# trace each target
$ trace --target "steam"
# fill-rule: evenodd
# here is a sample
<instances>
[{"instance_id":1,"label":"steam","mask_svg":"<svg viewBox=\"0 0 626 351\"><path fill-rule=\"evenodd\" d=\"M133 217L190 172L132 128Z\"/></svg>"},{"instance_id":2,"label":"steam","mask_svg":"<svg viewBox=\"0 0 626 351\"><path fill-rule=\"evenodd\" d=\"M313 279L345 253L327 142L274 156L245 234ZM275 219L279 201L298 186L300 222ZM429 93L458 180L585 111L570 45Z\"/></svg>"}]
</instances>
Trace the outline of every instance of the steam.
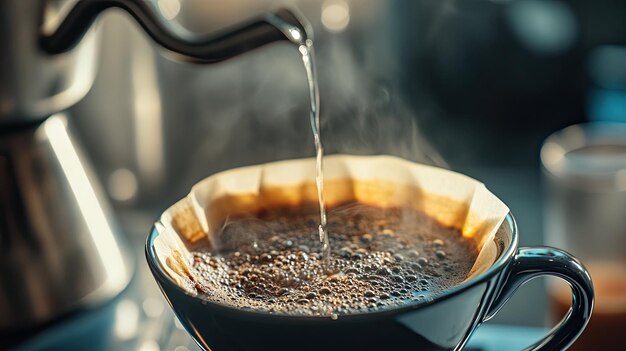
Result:
<instances>
[{"instance_id":1,"label":"steam","mask_svg":"<svg viewBox=\"0 0 626 351\"><path fill-rule=\"evenodd\" d=\"M313 138L309 124L308 95L306 76L297 47L284 42L266 47L217 65L177 67L175 76L162 78L170 88L172 94L165 99L174 107L184 107L188 114L174 119L172 128L178 128L177 124L193 125L195 128L180 128L180 132L172 131L170 143L175 143L180 155L168 157L176 164L167 168L183 170L182 174L169 174L170 184L180 185L180 194L200 179L212 173L230 168L279 160L315 156ZM349 42L350 37L325 33L325 37L317 35L316 49L321 99L321 130L326 154L342 153L357 154L390 154L414 161L446 167L445 163L420 132L416 116L402 100L396 86L380 73L375 59L368 60L358 56ZM167 111L174 116L177 111Z\"/></svg>"},{"instance_id":2,"label":"steam","mask_svg":"<svg viewBox=\"0 0 626 351\"><path fill-rule=\"evenodd\" d=\"M372 67L367 66L367 61L359 61L346 44L337 39L319 60L332 66L320 68L320 88L322 96L322 121L327 153L370 154L388 154L419 162L445 167L446 163L420 132L417 123L417 117L404 102L394 85L371 75Z\"/></svg>"}]
</instances>

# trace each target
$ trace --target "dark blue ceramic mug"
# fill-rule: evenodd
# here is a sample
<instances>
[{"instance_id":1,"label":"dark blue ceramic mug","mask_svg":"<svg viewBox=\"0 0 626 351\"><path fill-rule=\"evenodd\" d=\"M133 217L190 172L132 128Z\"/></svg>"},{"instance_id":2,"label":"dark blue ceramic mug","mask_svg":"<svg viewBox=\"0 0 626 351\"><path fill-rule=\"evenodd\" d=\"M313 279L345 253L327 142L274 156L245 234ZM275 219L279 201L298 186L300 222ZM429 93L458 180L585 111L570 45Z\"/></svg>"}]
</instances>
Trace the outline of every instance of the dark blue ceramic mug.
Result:
<instances>
[{"instance_id":1,"label":"dark blue ceramic mug","mask_svg":"<svg viewBox=\"0 0 626 351\"><path fill-rule=\"evenodd\" d=\"M564 251L548 247L532 247L518 248L518 232L513 216L509 213L491 239L497 253L492 264L483 271L458 285L426 300L409 302L399 308L360 314L340 316L337 320L320 316L288 316L235 308L205 300L186 291L169 275L163 257L158 257L155 242L163 232L154 227L147 239L146 254L148 264L161 290L182 324L198 344L205 350L447 350L458 350L463 348L474 330L495 315L521 285L538 276L556 276L566 281L572 288L572 305L568 315L545 337L527 350L563 350L573 343L586 326L592 312L594 296L591 278L581 262Z\"/></svg>"}]
</instances>

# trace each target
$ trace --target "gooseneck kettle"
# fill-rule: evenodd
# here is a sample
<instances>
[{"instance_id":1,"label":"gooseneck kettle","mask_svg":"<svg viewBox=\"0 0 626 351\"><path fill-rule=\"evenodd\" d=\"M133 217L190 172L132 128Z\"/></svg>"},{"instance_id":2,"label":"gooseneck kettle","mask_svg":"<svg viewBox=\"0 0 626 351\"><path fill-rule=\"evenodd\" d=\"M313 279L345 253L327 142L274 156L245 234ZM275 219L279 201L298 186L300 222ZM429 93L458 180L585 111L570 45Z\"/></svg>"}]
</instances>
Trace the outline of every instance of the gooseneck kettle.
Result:
<instances>
[{"instance_id":1,"label":"gooseneck kettle","mask_svg":"<svg viewBox=\"0 0 626 351\"><path fill-rule=\"evenodd\" d=\"M177 29L162 18L153 2L145 0L1 0L0 5L0 350L15 344L67 315L103 304L119 294L128 284L133 274L133 259L87 161L68 127L69 120L63 111L81 99L92 86L96 64L96 31L91 27L98 15L108 8L116 7L129 13L156 43L180 60L198 63L215 63L246 52L272 42L285 40L300 46L307 38L307 29L293 12L283 9L270 13L209 37L182 36Z\"/></svg>"}]
</instances>

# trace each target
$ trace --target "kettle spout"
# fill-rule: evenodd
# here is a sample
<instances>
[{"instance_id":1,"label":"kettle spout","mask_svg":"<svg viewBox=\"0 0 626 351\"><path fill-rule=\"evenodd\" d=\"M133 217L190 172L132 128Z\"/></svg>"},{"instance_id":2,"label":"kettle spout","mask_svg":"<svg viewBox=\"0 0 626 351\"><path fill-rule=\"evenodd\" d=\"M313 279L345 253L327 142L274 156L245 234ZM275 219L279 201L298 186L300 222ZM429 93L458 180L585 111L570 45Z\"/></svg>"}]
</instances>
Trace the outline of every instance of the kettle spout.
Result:
<instances>
[{"instance_id":1,"label":"kettle spout","mask_svg":"<svg viewBox=\"0 0 626 351\"><path fill-rule=\"evenodd\" d=\"M43 50L50 54L59 54L72 49L80 40L101 12L112 7L123 9L131 15L154 41L165 49L173 53L182 61L198 63L213 63L222 61L276 41L287 40L296 45L305 44L306 40L310 39L308 27L302 19L291 10L283 9L262 16L224 31L216 35L208 37L183 37L175 33L175 29L168 23L158 17L151 2L143 0L84 0L77 2L54 32L41 34L40 45Z\"/></svg>"}]
</instances>

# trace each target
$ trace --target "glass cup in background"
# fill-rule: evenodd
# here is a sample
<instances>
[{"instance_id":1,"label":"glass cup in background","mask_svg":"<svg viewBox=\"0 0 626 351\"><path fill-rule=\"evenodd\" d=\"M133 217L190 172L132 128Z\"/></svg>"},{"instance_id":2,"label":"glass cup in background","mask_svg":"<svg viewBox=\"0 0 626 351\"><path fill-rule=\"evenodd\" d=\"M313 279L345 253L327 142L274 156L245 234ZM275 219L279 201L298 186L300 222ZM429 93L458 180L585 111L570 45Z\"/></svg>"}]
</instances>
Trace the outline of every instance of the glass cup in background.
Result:
<instances>
[{"instance_id":1,"label":"glass cup in background","mask_svg":"<svg viewBox=\"0 0 626 351\"><path fill-rule=\"evenodd\" d=\"M546 244L568 250L583 262L589 271L594 283L596 302L590 323L571 350L626 350L626 123L591 123L571 126L553 134L546 139L541 150L545 200L544 231ZM571 302L571 295L569 287L551 281L549 286L553 320L560 320L569 309Z\"/></svg>"}]
</instances>

